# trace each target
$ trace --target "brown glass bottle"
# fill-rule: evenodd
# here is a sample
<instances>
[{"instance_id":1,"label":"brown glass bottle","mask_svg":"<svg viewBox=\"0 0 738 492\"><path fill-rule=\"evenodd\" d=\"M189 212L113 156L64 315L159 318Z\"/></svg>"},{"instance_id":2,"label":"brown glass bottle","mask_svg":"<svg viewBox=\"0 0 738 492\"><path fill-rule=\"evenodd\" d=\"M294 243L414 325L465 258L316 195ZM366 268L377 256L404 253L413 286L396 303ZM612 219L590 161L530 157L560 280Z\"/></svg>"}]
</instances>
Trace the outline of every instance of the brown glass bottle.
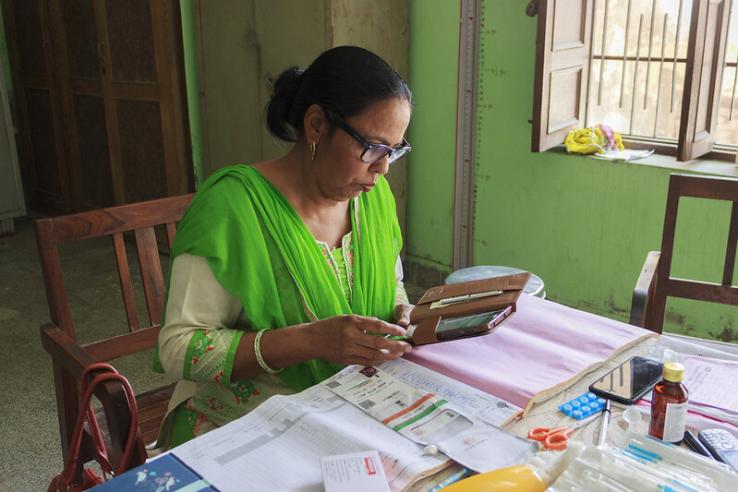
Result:
<instances>
[{"instance_id":1,"label":"brown glass bottle","mask_svg":"<svg viewBox=\"0 0 738 492\"><path fill-rule=\"evenodd\" d=\"M674 362L664 363L662 380L656 384L653 390L651 402L651 419L649 429L649 435L668 442L679 444L683 439L686 425L687 413L688 391L682 383L684 375L684 365Z\"/></svg>"}]
</instances>

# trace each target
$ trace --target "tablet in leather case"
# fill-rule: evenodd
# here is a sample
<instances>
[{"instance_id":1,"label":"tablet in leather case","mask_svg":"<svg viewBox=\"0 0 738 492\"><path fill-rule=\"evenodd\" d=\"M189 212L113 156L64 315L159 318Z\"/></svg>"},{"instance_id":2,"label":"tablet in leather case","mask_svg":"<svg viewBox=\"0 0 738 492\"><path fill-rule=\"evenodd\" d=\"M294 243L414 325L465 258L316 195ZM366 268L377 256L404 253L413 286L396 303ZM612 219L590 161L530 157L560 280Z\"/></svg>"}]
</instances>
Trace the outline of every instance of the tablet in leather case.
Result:
<instances>
[{"instance_id":1,"label":"tablet in leather case","mask_svg":"<svg viewBox=\"0 0 738 492\"><path fill-rule=\"evenodd\" d=\"M441 320L462 316L499 311L503 312L504 316L496 316L486 325L489 333L515 310L515 304L530 276L529 272L505 276L437 286L426 291L411 313L410 320L413 327L411 335L413 344L418 345L450 340L439 336L437 329ZM476 330L471 336L483 334Z\"/></svg>"}]
</instances>

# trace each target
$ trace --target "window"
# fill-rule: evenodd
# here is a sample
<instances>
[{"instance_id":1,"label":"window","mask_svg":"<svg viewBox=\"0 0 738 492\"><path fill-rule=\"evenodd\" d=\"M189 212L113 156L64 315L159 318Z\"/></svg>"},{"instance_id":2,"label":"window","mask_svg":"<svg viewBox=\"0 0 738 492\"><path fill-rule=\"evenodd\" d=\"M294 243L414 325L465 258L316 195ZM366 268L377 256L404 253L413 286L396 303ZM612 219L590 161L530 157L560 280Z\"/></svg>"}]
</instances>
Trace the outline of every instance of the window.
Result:
<instances>
[{"instance_id":1,"label":"window","mask_svg":"<svg viewBox=\"0 0 738 492\"><path fill-rule=\"evenodd\" d=\"M731 9L731 0L540 0L538 10L539 22L534 110L533 150L541 151L561 143L571 127L604 123L619 131L631 141L676 146L679 160L690 160L714 150L734 152L738 141L738 102L736 98L738 51L738 8Z\"/></svg>"}]
</instances>

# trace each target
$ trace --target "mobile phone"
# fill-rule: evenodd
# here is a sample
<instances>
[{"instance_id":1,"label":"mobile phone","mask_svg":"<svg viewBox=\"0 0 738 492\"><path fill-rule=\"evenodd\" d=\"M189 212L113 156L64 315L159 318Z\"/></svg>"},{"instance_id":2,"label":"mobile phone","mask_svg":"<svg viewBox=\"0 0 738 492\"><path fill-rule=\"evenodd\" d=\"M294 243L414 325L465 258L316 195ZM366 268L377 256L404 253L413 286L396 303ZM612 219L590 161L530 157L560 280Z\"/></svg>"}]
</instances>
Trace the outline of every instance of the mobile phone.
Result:
<instances>
[{"instance_id":1,"label":"mobile phone","mask_svg":"<svg viewBox=\"0 0 738 492\"><path fill-rule=\"evenodd\" d=\"M626 361L590 386L589 390L599 396L626 404L633 404L649 391L661 379L662 371L662 363L642 357L636 356Z\"/></svg>"},{"instance_id":2,"label":"mobile phone","mask_svg":"<svg viewBox=\"0 0 738 492\"><path fill-rule=\"evenodd\" d=\"M510 306L505 309L479 314L446 318L442 318L435 330L436 336L439 340L447 340L480 335L491 332L506 318L512 313L512 307Z\"/></svg>"},{"instance_id":3,"label":"mobile phone","mask_svg":"<svg viewBox=\"0 0 738 492\"><path fill-rule=\"evenodd\" d=\"M698 438L704 445L712 455L717 460L727 464L738 472L738 439L731 433L724 429L717 428L713 429L704 429L698 432Z\"/></svg>"}]
</instances>

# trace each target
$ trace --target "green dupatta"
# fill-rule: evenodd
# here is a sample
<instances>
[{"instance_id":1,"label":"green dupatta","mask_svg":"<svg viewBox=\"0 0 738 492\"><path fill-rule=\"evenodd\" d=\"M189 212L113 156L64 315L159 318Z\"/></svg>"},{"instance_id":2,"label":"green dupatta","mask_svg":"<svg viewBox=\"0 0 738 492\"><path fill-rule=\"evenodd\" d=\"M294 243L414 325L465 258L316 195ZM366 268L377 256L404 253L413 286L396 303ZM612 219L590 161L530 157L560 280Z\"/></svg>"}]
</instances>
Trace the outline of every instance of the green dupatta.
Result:
<instances>
[{"instance_id":1,"label":"green dupatta","mask_svg":"<svg viewBox=\"0 0 738 492\"><path fill-rule=\"evenodd\" d=\"M171 255L172 259L183 253L206 257L215 277L227 291L239 299L253 330L273 329L344 314L372 316L389 321L393 312L396 286L395 265L402 243L394 199L385 178L380 177L373 191L360 194L356 224L353 202L351 207L354 274L351 306L346 300L336 277L330 268L314 238L289 202L258 171L247 165L237 165L218 170L201 187L179 225ZM284 383L297 392L335 374L341 367L317 359L287 367L279 374ZM155 368L161 370L157 351L155 358Z\"/></svg>"}]
</instances>

